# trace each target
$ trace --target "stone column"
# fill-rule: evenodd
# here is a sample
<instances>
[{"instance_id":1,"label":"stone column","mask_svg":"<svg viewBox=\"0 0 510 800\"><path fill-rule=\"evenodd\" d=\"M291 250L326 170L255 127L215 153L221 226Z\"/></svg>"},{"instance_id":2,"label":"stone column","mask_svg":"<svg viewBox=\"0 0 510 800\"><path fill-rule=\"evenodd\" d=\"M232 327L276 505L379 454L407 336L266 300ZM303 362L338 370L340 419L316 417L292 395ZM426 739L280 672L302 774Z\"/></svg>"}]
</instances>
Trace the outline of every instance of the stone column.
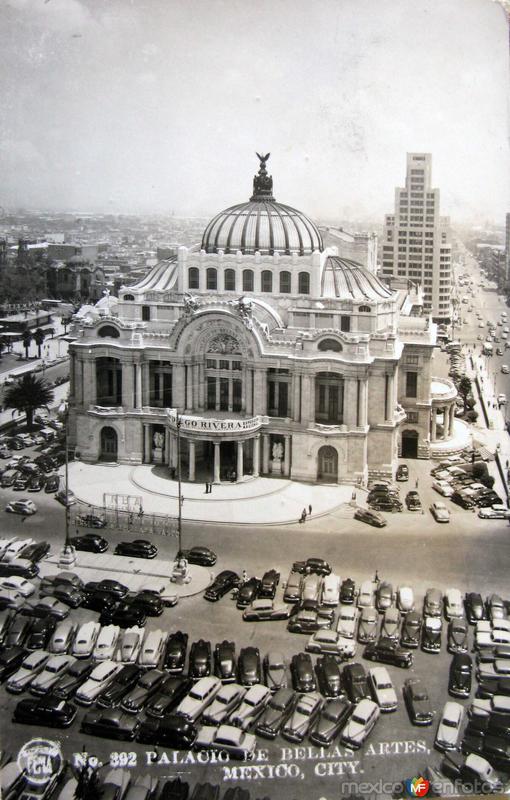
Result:
<instances>
[{"instance_id":1,"label":"stone column","mask_svg":"<svg viewBox=\"0 0 510 800\"><path fill-rule=\"evenodd\" d=\"M164 463L168 464L169 462L170 437L170 433L169 429L165 426L165 430L164 453Z\"/></svg>"},{"instance_id":2,"label":"stone column","mask_svg":"<svg viewBox=\"0 0 510 800\"><path fill-rule=\"evenodd\" d=\"M267 415L267 397L266 374L265 370L259 369L255 369L254 374L254 402L253 415Z\"/></svg>"},{"instance_id":3,"label":"stone column","mask_svg":"<svg viewBox=\"0 0 510 800\"><path fill-rule=\"evenodd\" d=\"M219 485L220 481L220 442L214 442L214 483Z\"/></svg>"},{"instance_id":4,"label":"stone column","mask_svg":"<svg viewBox=\"0 0 510 800\"><path fill-rule=\"evenodd\" d=\"M142 364L142 405L147 406L151 406L150 389L150 363L148 362Z\"/></svg>"},{"instance_id":5,"label":"stone column","mask_svg":"<svg viewBox=\"0 0 510 800\"><path fill-rule=\"evenodd\" d=\"M357 380L349 377L344 380L344 422L350 431L357 426Z\"/></svg>"},{"instance_id":6,"label":"stone column","mask_svg":"<svg viewBox=\"0 0 510 800\"><path fill-rule=\"evenodd\" d=\"M134 375L132 363L122 363L122 407L129 410L133 409L134 393L133 381Z\"/></svg>"},{"instance_id":7,"label":"stone column","mask_svg":"<svg viewBox=\"0 0 510 800\"><path fill-rule=\"evenodd\" d=\"M244 441L237 441L237 482L243 481L244 476L244 461L243 457Z\"/></svg>"},{"instance_id":8,"label":"stone column","mask_svg":"<svg viewBox=\"0 0 510 800\"><path fill-rule=\"evenodd\" d=\"M184 367L181 365L175 365L172 370L172 388L173 406L182 411L184 408L184 404L185 384L184 386L185 374Z\"/></svg>"},{"instance_id":9,"label":"stone column","mask_svg":"<svg viewBox=\"0 0 510 800\"><path fill-rule=\"evenodd\" d=\"M262 474L268 474L269 470L269 434L263 434L262 437L263 445L262 468Z\"/></svg>"},{"instance_id":10,"label":"stone column","mask_svg":"<svg viewBox=\"0 0 510 800\"><path fill-rule=\"evenodd\" d=\"M360 426L364 427L367 425L368 417L368 383L367 379L360 379L360 388L359 399L360 403L359 414L359 422Z\"/></svg>"},{"instance_id":11,"label":"stone column","mask_svg":"<svg viewBox=\"0 0 510 800\"><path fill-rule=\"evenodd\" d=\"M252 373L250 368L244 368L242 371L242 412L251 415L253 414L252 405Z\"/></svg>"},{"instance_id":12,"label":"stone column","mask_svg":"<svg viewBox=\"0 0 510 800\"><path fill-rule=\"evenodd\" d=\"M300 375L297 373L293 373L292 380L293 380L292 387L292 416L295 422L299 422L301 409L300 408Z\"/></svg>"},{"instance_id":13,"label":"stone column","mask_svg":"<svg viewBox=\"0 0 510 800\"><path fill-rule=\"evenodd\" d=\"M442 439L445 440L448 438L448 423L446 406L442 408L443 414L443 432Z\"/></svg>"},{"instance_id":14,"label":"stone column","mask_svg":"<svg viewBox=\"0 0 510 800\"><path fill-rule=\"evenodd\" d=\"M194 405L193 380L193 365L188 365L186 372L187 378L186 401L186 408L190 411L192 411Z\"/></svg>"},{"instance_id":15,"label":"stone column","mask_svg":"<svg viewBox=\"0 0 510 800\"><path fill-rule=\"evenodd\" d=\"M314 380L313 380L312 376L306 374L302 376L301 414L302 423L314 424L314 415L315 403L312 404L312 394L315 390Z\"/></svg>"},{"instance_id":16,"label":"stone column","mask_svg":"<svg viewBox=\"0 0 510 800\"><path fill-rule=\"evenodd\" d=\"M450 407L450 436L454 435L455 413L455 402L453 402Z\"/></svg>"},{"instance_id":17,"label":"stone column","mask_svg":"<svg viewBox=\"0 0 510 800\"><path fill-rule=\"evenodd\" d=\"M284 437L284 458L283 473L287 478L290 474L290 459L291 437L289 434Z\"/></svg>"},{"instance_id":18,"label":"stone column","mask_svg":"<svg viewBox=\"0 0 510 800\"><path fill-rule=\"evenodd\" d=\"M96 370L96 365L94 360L88 360L84 362L84 405L87 406L97 404Z\"/></svg>"},{"instance_id":19,"label":"stone column","mask_svg":"<svg viewBox=\"0 0 510 800\"><path fill-rule=\"evenodd\" d=\"M259 477L260 459L260 435L256 435L253 441L253 477Z\"/></svg>"},{"instance_id":20,"label":"stone column","mask_svg":"<svg viewBox=\"0 0 510 800\"><path fill-rule=\"evenodd\" d=\"M205 367L203 363L198 366L199 396L199 408L202 412L205 408L206 404L206 388Z\"/></svg>"},{"instance_id":21,"label":"stone column","mask_svg":"<svg viewBox=\"0 0 510 800\"><path fill-rule=\"evenodd\" d=\"M230 413L233 409L233 380L229 378L228 383L228 409Z\"/></svg>"},{"instance_id":22,"label":"stone column","mask_svg":"<svg viewBox=\"0 0 510 800\"><path fill-rule=\"evenodd\" d=\"M388 392L387 403L388 407L387 414L387 420L392 421L394 416L395 407L394 392L394 377L391 373L388 377Z\"/></svg>"},{"instance_id":23,"label":"stone column","mask_svg":"<svg viewBox=\"0 0 510 800\"><path fill-rule=\"evenodd\" d=\"M190 439L188 442L189 446L189 480L194 482L195 478L195 442Z\"/></svg>"},{"instance_id":24,"label":"stone column","mask_svg":"<svg viewBox=\"0 0 510 800\"><path fill-rule=\"evenodd\" d=\"M194 409L199 409L201 404L200 381L200 364L194 364L192 368L193 376L193 389L192 394L193 398L192 407Z\"/></svg>"},{"instance_id":25,"label":"stone column","mask_svg":"<svg viewBox=\"0 0 510 800\"><path fill-rule=\"evenodd\" d=\"M432 406L431 411L431 441L434 442L436 441L437 433L437 412L436 408Z\"/></svg>"},{"instance_id":26,"label":"stone column","mask_svg":"<svg viewBox=\"0 0 510 800\"><path fill-rule=\"evenodd\" d=\"M150 424L144 424L144 459L145 463L151 463L152 457L151 428Z\"/></svg>"},{"instance_id":27,"label":"stone column","mask_svg":"<svg viewBox=\"0 0 510 800\"><path fill-rule=\"evenodd\" d=\"M135 364L136 376L136 397L135 406L138 410L142 408L142 364Z\"/></svg>"}]
</instances>

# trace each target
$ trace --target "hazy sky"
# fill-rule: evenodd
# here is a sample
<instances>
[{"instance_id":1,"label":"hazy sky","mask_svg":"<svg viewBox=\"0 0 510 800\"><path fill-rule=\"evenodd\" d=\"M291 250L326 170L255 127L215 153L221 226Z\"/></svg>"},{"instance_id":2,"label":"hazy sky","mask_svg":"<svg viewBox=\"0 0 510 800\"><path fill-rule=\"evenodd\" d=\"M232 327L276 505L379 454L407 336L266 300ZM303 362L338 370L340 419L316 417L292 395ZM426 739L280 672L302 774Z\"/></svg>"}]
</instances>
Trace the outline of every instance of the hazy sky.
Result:
<instances>
[{"instance_id":1,"label":"hazy sky","mask_svg":"<svg viewBox=\"0 0 510 800\"><path fill-rule=\"evenodd\" d=\"M508 32L503 8L489 0L69 0L0 0L0 205L119 212L173 211L177 214L209 214L249 198L257 162L253 151L272 151L269 163L276 198L319 218L380 217L393 209L394 187L403 184L407 150L433 153L433 183L441 189L441 212L457 219L502 219L510 208L509 151L509 74Z\"/></svg>"}]
</instances>

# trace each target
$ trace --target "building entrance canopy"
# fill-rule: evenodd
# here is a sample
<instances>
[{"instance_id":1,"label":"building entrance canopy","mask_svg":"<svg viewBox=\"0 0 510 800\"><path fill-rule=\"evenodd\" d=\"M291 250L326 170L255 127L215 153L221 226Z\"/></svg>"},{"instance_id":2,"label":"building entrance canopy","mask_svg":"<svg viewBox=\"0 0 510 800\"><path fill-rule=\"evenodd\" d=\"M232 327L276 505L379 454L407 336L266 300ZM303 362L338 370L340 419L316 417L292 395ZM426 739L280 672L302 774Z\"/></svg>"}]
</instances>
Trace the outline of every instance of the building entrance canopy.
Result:
<instances>
[{"instance_id":1,"label":"building entrance canopy","mask_svg":"<svg viewBox=\"0 0 510 800\"><path fill-rule=\"evenodd\" d=\"M177 409L167 409L167 414L170 427L176 429L179 425L181 433L196 433L206 438L215 437L221 438L226 437L231 438L240 435L256 433L261 427L268 424L269 420L267 416L259 415L249 418L220 418L178 414Z\"/></svg>"}]
</instances>

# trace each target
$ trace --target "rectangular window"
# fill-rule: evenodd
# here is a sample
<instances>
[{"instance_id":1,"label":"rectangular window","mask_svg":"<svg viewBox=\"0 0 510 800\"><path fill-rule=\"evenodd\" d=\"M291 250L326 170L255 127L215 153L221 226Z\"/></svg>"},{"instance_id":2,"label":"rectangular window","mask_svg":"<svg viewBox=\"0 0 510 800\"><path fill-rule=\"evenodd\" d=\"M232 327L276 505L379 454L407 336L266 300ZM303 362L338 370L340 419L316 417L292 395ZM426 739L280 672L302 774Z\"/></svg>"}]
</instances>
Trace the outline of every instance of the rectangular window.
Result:
<instances>
[{"instance_id":1,"label":"rectangular window","mask_svg":"<svg viewBox=\"0 0 510 800\"><path fill-rule=\"evenodd\" d=\"M417 397L418 373L413 371L407 371L406 374L406 391L405 393L406 397L415 398Z\"/></svg>"},{"instance_id":2,"label":"rectangular window","mask_svg":"<svg viewBox=\"0 0 510 800\"><path fill-rule=\"evenodd\" d=\"M142 321L150 321L151 317L151 307L149 306L142 306Z\"/></svg>"},{"instance_id":3,"label":"rectangular window","mask_svg":"<svg viewBox=\"0 0 510 800\"><path fill-rule=\"evenodd\" d=\"M232 361L232 364L231 369L236 371L241 370L241 361Z\"/></svg>"},{"instance_id":4,"label":"rectangular window","mask_svg":"<svg viewBox=\"0 0 510 800\"><path fill-rule=\"evenodd\" d=\"M233 379L233 412L240 412L242 407L242 381L238 379Z\"/></svg>"},{"instance_id":5,"label":"rectangular window","mask_svg":"<svg viewBox=\"0 0 510 800\"><path fill-rule=\"evenodd\" d=\"M419 355L409 354L406 357L406 363L408 364L412 364L417 365L419 362Z\"/></svg>"},{"instance_id":6,"label":"rectangular window","mask_svg":"<svg viewBox=\"0 0 510 800\"><path fill-rule=\"evenodd\" d=\"M415 424L419 422L419 413L416 411L408 411L406 412L407 416L407 422Z\"/></svg>"},{"instance_id":7,"label":"rectangular window","mask_svg":"<svg viewBox=\"0 0 510 800\"><path fill-rule=\"evenodd\" d=\"M207 377L207 408L213 411L216 407L216 379L213 377Z\"/></svg>"},{"instance_id":8,"label":"rectangular window","mask_svg":"<svg viewBox=\"0 0 510 800\"><path fill-rule=\"evenodd\" d=\"M228 370L229 368L229 361L227 360L220 360L219 365L219 369L222 370Z\"/></svg>"},{"instance_id":9,"label":"rectangular window","mask_svg":"<svg viewBox=\"0 0 510 800\"><path fill-rule=\"evenodd\" d=\"M220 378L220 411L228 411L229 383L229 378Z\"/></svg>"},{"instance_id":10,"label":"rectangular window","mask_svg":"<svg viewBox=\"0 0 510 800\"><path fill-rule=\"evenodd\" d=\"M346 316L341 316L340 321L340 328L342 332L349 332L350 330L350 321L351 323L350 317Z\"/></svg>"},{"instance_id":11,"label":"rectangular window","mask_svg":"<svg viewBox=\"0 0 510 800\"><path fill-rule=\"evenodd\" d=\"M208 369L215 369L216 367L216 360L214 359L207 359L207 360L206 364Z\"/></svg>"},{"instance_id":12,"label":"rectangular window","mask_svg":"<svg viewBox=\"0 0 510 800\"><path fill-rule=\"evenodd\" d=\"M288 383L279 382L278 408L278 417L288 417Z\"/></svg>"}]
</instances>

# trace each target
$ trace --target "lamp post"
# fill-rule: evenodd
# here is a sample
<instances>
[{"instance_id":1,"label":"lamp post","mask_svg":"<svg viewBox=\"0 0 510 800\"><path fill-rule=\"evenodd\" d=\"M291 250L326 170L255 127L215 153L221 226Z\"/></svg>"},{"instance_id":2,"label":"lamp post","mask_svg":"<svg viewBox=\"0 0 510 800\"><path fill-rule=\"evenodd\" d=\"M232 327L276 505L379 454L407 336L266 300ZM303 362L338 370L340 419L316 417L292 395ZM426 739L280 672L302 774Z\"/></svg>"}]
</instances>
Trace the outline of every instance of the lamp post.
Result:
<instances>
[{"instance_id":1,"label":"lamp post","mask_svg":"<svg viewBox=\"0 0 510 800\"><path fill-rule=\"evenodd\" d=\"M181 463L180 440L181 418L178 411L176 417L177 441L177 465L178 487L178 551L180 552L182 548L182 505L183 499L181 493Z\"/></svg>"},{"instance_id":2,"label":"lamp post","mask_svg":"<svg viewBox=\"0 0 510 800\"><path fill-rule=\"evenodd\" d=\"M59 413L64 420L65 430L65 541L59 561L59 565L69 567L74 565L76 561L76 555L74 547L71 545L69 535L69 460L68 454L69 438L69 411L68 404L64 399L59 408Z\"/></svg>"}]
</instances>

